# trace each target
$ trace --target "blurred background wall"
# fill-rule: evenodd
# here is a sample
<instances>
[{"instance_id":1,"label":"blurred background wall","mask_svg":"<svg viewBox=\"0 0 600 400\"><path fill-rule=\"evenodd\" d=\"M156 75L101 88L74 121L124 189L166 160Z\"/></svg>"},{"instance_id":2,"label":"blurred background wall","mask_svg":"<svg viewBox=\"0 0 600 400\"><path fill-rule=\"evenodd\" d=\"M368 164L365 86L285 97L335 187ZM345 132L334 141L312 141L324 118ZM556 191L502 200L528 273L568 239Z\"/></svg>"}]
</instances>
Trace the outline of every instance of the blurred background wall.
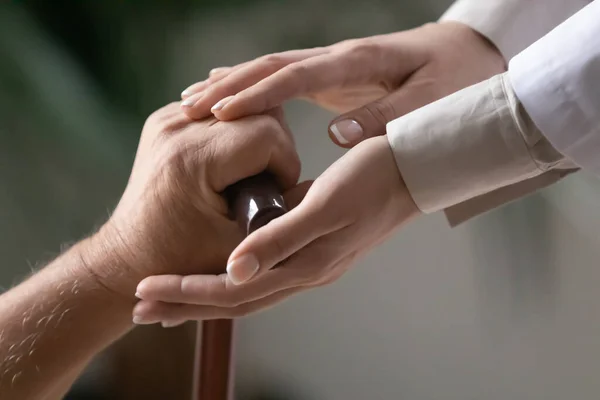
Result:
<instances>
[{"instance_id":1,"label":"blurred background wall","mask_svg":"<svg viewBox=\"0 0 600 400\"><path fill-rule=\"evenodd\" d=\"M600 311L600 236L600 184L593 178L582 173L536 195L504 207L451 231L441 215L428 216L412 224L358 265L335 285L298 296L275 308L240 321L237 326L237 391L239 399L405 399L409 400L592 399L600 397ZM338 0L122 1L87 2L81 1L4 1L0 7L0 286L7 288L103 222L116 203L125 184L143 121L154 109L179 98L180 91L194 81L203 79L212 67L231 65L271 52L333 43L340 40L409 28L437 18L449 4L448 0L410 1L385 0L371 1ZM69 397L91 399L188 398L194 325L171 330L149 327L138 329L97 359ZM286 108L304 166L304 178L314 178L343 153L327 139L326 127L331 115L305 103L293 102Z\"/></svg>"}]
</instances>

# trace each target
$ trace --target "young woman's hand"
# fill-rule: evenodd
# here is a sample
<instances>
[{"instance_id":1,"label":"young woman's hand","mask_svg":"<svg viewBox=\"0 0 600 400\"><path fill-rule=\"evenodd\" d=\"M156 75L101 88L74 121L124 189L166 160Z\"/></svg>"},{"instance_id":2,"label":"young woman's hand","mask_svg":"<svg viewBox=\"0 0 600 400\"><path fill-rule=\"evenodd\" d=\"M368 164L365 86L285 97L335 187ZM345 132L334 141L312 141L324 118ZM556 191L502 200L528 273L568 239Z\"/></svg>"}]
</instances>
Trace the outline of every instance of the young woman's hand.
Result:
<instances>
[{"instance_id":1,"label":"young woman's hand","mask_svg":"<svg viewBox=\"0 0 600 400\"><path fill-rule=\"evenodd\" d=\"M488 40L466 25L453 22L427 24L415 29L384 35L344 41L327 47L292 51L268 55L230 68L217 68L206 81L194 84L183 92L182 108L191 118L202 118L212 113L221 120L232 120L246 115L262 113L290 99L299 97L311 100L323 107L345 115L338 116L330 125L329 133L334 142L345 147L350 147L367 138L385 134L385 124L413 110L473 84L505 71L506 63L502 55Z\"/></svg>"}]
</instances>

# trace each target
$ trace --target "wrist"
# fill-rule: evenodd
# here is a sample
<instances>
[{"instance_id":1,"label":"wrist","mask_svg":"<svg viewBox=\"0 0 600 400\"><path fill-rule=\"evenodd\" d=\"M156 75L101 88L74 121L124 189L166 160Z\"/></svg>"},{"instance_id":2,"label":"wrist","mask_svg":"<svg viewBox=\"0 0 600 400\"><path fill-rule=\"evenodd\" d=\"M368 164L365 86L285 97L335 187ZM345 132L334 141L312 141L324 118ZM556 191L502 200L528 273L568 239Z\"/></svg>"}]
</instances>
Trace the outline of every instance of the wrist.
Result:
<instances>
[{"instance_id":1,"label":"wrist","mask_svg":"<svg viewBox=\"0 0 600 400\"><path fill-rule=\"evenodd\" d=\"M395 206L400 216L399 220L403 223L408 221L422 214L422 212L417 205L408 189L397 163L392 145L387 135L370 139L377 141L379 150L379 159L386 160L386 164L390 171L395 171L393 176L396 183L390 188L391 191L389 195Z\"/></svg>"},{"instance_id":2,"label":"wrist","mask_svg":"<svg viewBox=\"0 0 600 400\"><path fill-rule=\"evenodd\" d=\"M504 64L505 71L507 67L507 61L498 47L488 36L466 23L452 20L443 20L438 22L438 24L453 29L456 33L456 37L460 39L461 44L468 43L472 43L476 42L475 46L479 46L500 59L501 59Z\"/></svg>"},{"instance_id":3,"label":"wrist","mask_svg":"<svg viewBox=\"0 0 600 400\"><path fill-rule=\"evenodd\" d=\"M106 224L96 233L77 244L73 250L79 258L81 267L89 277L98 287L100 291L122 303L131 306L136 303L135 293L135 289L140 279L135 277L134 270L125 260L123 253L123 247L115 237L110 225Z\"/></svg>"}]
</instances>

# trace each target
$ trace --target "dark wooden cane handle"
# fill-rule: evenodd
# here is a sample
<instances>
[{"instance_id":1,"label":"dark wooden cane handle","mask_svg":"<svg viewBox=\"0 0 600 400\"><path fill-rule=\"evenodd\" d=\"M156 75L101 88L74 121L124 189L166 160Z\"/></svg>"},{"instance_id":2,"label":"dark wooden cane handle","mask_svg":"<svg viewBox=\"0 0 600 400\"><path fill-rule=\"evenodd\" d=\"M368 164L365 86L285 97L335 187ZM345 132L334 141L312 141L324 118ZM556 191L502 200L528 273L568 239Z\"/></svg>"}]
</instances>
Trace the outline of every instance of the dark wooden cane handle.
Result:
<instances>
[{"instance_id":1,"label":"dark wooden cane handle","mask_svg":"<svg viewBox=\"0 0 600 400\"><path fill-rule=\"evenodd\" d=\"M231 186L227 189L225 194L228 200L229 206L232 216L238 223L243 232L247 235L287 212L281 192L274 178L271 174L265 172L261 174L247 178Z\"/></svg>"}]
</instances>

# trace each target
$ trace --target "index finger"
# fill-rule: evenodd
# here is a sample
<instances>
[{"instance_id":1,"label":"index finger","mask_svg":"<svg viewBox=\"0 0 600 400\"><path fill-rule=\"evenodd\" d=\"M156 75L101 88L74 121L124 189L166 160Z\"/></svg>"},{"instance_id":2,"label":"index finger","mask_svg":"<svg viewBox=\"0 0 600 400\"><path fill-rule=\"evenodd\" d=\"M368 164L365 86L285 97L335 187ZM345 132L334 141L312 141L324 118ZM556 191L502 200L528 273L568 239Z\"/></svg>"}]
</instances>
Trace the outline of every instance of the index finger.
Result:
<instances>
[{"instance_id":1,"label":"index finger","mask_svg":"<svg viewBox=\"0 0 600 400\"><path fill-rule=\"evenodd\" d=\"M345 83L355 81L359 71L353 71L353 66L345 61L344 70L340 71L341 53L328 53L288 65L253 85L239 92L221 108L212 110L214 115L221 120L231 120L254 114L259 114L278 106L290 99L341 86Z\"/></svg>"},{"instance_id":2,"label":"index finger","mask_svg":"<svg viewBox=\"0 0 600 400\"><path fill-rule=\"evenodd\" d=\"M189 275L185 276L173 275L160 275L147 277L138 284L136 296L143 300L173 303L209 305L221 307L234 307L241 304L261 299L282 290L303 286L303 274L300 274L298 268L282 268L271 271L245 285L235 285L228 279L227 274L215 275Z\"/></svg>"},{"instance_id":3,"label":"index finger","mask_svg":"<svg viewBox=\"0 0 600 400\"><path fill-rule=\"evenodd\" d=\"M225 72L212 77L201 83L186 89L188 97L182 104L184 111L190 118L197 119L203 118L211 113L211 108L221 100L237 93L253 85L288 65L329 52L327 48L318 47L309 49L293 50L261 57L252 61L237 66Z\"/></svg>"}]
</instances>

